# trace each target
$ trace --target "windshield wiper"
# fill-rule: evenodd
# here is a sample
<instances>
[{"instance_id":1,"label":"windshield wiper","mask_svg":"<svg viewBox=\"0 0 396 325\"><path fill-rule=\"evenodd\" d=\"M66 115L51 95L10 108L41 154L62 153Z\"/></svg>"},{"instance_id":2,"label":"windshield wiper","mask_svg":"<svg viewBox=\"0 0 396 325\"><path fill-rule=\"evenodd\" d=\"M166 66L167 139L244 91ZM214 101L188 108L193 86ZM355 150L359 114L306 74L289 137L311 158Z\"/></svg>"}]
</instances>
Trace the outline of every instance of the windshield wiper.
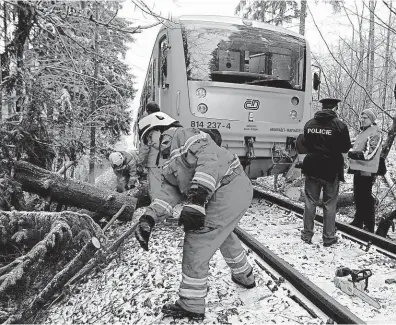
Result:
<instances>
[{"instance_id":1,"label":"windshield wiper","mask_svg":"<svg viewBox=\"0 0 396 325\"><path fill-rule=\"evenodd\" d=\"M234 71L211 71L210 76L212 81L226 82L235 83L240 83L242 84L247 82L251 82L255 80L259 80L263 81L270 78L274 77L269 75L263 74L246 72Z\"/></svg>"},{"instance_id":2,"label":"windshield wiper","mask_svg":"<svg viewBox=\"0 0 396 325\"><path fill-rule=\"evenodd\" d=\"M245 83L247 84L254 85L258 85L269 86L278 88L295 89L289 80L276 78L270 78L272 79L260 80L255 80L247 82Z\"/></svg>"},{"instance_id":3,"label":"windshield wiper","mask_svg":"<svg viewBox=\"0 0 396 325\"><path fill-rule=\"evenodd\" d=\"M251 81L256 80L264 80L273 78L273 76L265 74L256 73L239 71L212 71L211 74L214 77L224 77L228 76L233 77L242 77L247 80Z\"/></svg>"}]
</instances>

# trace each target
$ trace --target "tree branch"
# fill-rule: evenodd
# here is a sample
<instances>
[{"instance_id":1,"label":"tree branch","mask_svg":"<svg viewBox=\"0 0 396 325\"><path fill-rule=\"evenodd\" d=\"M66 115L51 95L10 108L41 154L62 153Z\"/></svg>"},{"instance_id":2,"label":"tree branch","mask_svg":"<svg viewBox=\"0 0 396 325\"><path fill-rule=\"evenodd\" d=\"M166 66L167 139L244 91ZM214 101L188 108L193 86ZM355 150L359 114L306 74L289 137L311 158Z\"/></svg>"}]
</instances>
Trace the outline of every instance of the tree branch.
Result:
<instances>
[{"instance_id":1,"label":"tree branch","mask_svg":"<svg viewBox=\"0 0 396 325\"><path fill-rule=\"evenodd\" d=\"M330 54L334 60L348 75L354 82L354 83L362 89L365 93L367 97L370 101L374 105L381 111L385 114L390 118L393 119L393 117L389 114L381 107L376 103L374 101L370 95L367 91L365 87L360 84L351 74L339 61L335 56L331 50L323 35L316 22L314 16L311 11L308 5L307 6L307 7L311 15L314 24L319 33L327 48Z\"/></svg>"}]
</instances>

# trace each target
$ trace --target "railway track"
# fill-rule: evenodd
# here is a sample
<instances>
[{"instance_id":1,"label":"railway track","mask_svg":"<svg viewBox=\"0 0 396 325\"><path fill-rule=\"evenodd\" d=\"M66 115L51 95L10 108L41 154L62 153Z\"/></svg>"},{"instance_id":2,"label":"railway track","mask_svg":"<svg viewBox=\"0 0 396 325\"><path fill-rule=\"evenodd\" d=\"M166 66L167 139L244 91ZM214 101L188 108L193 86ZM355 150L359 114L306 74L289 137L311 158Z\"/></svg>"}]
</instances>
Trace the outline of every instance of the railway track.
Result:
<instances>
[{"instance_id":1,"label":"railway track","mask_svg":"<svg viewBox=\"0 0 396 325\"><path fill-rule=\"evenodd\" d=\"M302 242L300 238L300 231L302 227L302 216L303 208L290 201L285 201L279 196L256 187L254 200L252 206L259 206L259 212L254 215L247 213L249 220L245 220L242 226L235 231L248 248L254 252L274 270L304 296L308 301L331 319L337 323L358 323L374 321L379 323L395 313L394 303L396 299L392 286L384 282L385 277L396 277L395 264L395 243L387 239L372 234L338 221L337 226L341 235L340 243L329 248L325 248L320 244L321 238L320 221L315 227L314 245L309 245ZM356 269L363 268L372 268L374 276L369 280L370 295L379 302L382 307L380 311L356 297L350 297L336 288L333 282L335 271L338 266L345 266ZM321 221L322 217L318 215L317 220Z\"/></svg>"},{"instance_id":2,"label":"railway track","mask_svg":"<svg viewBox=\"0 0 396 325\"><path fill-rule=\"evenodd\" d=\"M371 248L391 258L396 259L396 242L374 234L348 224L344 222L336 221L336 226L337 230L342 231L341 236L345 237L351 240L353 240L362 245L368 250ZM285 211L293 212L302 219L304 209L302 206L295 203L289 199L283 198L279 195L270 192L263 189L258 186L254 186L254 197L265 200L271 204L275 204L287 210ZM323 225L323 216L319 214L316 214L315 221Z\"/></svg>"},{"instance_id":3,"label":"railway track","mask_svg":"<svg viewBox=\"0 0 396 325\"><path fill-rule=\"evenodd\" d=\"M260 259L253 258L257 266L272 279L267 284L267 286L272 286L271 290L280 288L288 291L288 296L308 312L313 319L321 317L322 321L328 324L336 323L341 324L361 324L365 322L317 286L289 264L251 236L245 231L238 227L235 232L248 249L252 250ZM288 282L288 287L284 288L284 282ZM290 289L291 285L292 291Z\"/></svg>"},{"instance_id":4,"label":"railway track","mask_svg":"<svg viewBox=\"0 0 396 325\"><path fill-rule=\"evenodd\" d=\"M396 278L396 267L392 252L380 247L346 233L337 245L327 248L321 244L321 231L319 222L315 227L314 245L304 244L299 237L302 224L301 216L278 197L277 201L261 194L256 189L253 201L236 232L243 242L248 253L248 259L254 268L257 284L256 288L247 291L230 281L230 271L220 253L216 253L210 263L209 290L207 298L207 310L204 323L223 324L254 324L286 322L296 324L351 323L349 324L396 322L396 301L395 284L384 284L384 278ZM107 267L103 274L94 276L63 303L53 308L45 323L62 322L90 322L95 319L105 322L184 324L186 320L163 318L160 311L163 303L176 298L180 279L183 230L175 224L157 226L153 233L149 253L142 251L133 238L127 243L118 260ZM333 280L337 266L346 266L354 269L371 268L374 274L369 281L369 295L380 303L381 309L377 309L356 297L350 297L335 287ZM176 217L181 209L181 205L174 213Z\"/></svg>"}]
</instances>

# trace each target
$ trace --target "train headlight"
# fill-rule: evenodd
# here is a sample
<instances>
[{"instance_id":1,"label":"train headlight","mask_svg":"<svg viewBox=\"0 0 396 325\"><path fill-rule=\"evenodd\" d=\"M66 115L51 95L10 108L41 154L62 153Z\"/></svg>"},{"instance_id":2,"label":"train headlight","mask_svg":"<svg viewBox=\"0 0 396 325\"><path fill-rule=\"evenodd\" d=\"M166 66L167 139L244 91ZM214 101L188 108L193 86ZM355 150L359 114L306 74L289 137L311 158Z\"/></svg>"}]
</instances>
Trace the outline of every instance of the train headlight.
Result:
<instances>
[{"instance_id":1,"label":"train headlight","mask_svg":"<svg viewBox=\"0 0 396 325\"><path fill-rule=\"evenodd\" d=\"M290 114L291 119L295 120L296 118L297 120L298 114L296 110L292 110L291 109Z\"/></svg>"},{"instance_id":2,"label":"train headlight","mask_svg":"<svg viewBox=\"0 0 396 325\"><path fill-rule=\"evenodd\" d=\"M206 90L203 88L198 88L196 91L196 95L200 98L202 98L206 97Z\"/></svg>"},{"instance_id":3,"label":"train headlight","mask_svg":"<svg viewBox=\"0 0 396 325\"><path fill-rule=\"evenodd\" d=\"M299 104L299 100L298 97L294 97L291 99L291 103L295 106L297 106Z\"/></svg>"},{"instance_id":4,"label":"train headlight","mask_svg":"<svg viewBox=\"0 0 396 325\"><path fill-rule=\"evenodd\" d=\"M197 107L198 111L202 114L205 114L208 110L208 108L206 104L202 103L200 103Z\"/></svg>"}]
</instances>

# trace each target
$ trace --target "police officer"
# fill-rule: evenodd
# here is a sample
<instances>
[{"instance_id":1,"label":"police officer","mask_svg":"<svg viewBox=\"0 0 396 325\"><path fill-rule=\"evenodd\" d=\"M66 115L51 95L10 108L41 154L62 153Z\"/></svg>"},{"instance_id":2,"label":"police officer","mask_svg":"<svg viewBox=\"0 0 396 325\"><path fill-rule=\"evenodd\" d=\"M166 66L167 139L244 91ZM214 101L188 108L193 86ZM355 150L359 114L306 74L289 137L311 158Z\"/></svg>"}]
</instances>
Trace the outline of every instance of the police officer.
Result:
<instances>
[{"instance_id":1,"label":"police officer","mask_svg":"<svg viewBox=\"0 0 396 325\"><path fill-rule=\"evenodd\" d=\"M340 100L331 98L326 98L319 101L322 105L322 110L315 113L314 118L308 121L304 128L304 133L303 144L307 150L307 154L303 161L302 171L305 175L305 195L304 226L301 237L303 241L310 243L313 235L314 223L316 208L318 204L321 191L323 188L323 210L324 214L323 233L323 244L326 248L337 242L337 238L335 234L335 223L336 207L339 189L339 181L344 181L344 173L343 168L344 162L342 153L347 153L352 146L347 126L337 118L335 111Z\"/></svg>"},{"instance_id":2,"label":"police officer","mask_svg":"<svg viewBox=\"0 0 396 325\"><path fill-rule=\"evenodd\" d=\"M109 160L115 174L117 178L117 184L116 191L120 193L124 192L134 187L138 177L136 170L136 165L138 157L134 151L130 153L125 151L117 151L109 154Z\"/></svg>"},{"instance_id":3,"label":"police officer","mask_svg":"<svg viewBox=\"0 0 396 325\"><path fill-rule=\"evenodd\" d=\"M231 269L231 279L236 283L246 288L252 288L256 285L251 266L238 238L233 231L249 206L251 202L253 192L251 183L244 171L237 156L233 155L227 150L218 146L210 135L196 128L183 128L172 118L161 112L152 114L142 119L139 123L141 141L151 143L167 160L164 165L161 191L140 219L135 234L141 246L147 251L150 234L155 224L160 220L171 215L173 207L184 198L188 199L181 212L179 224L183 225L185 231L182 266L182 279L179 290L179 299L173 304L165 304L162 309L165 316L203 318L205 311L205 298L207 294L207 283L210 260L219 247L226 262Z\"/></svg>"},{"instance_id":4,"label":"police officer","mask_svg":"<svg viewBox=\"0 0 396 325\"><path fill-rule=\"evenodd\" d=\"M348 172L354 174L354 179L353 184L356 209L354 220L352 221L351 225L361 228L365 226L366 230L373 233L375 226L375 200L372 195L372 188L378 169L380 160L382 137L380 130L376 124L376 114L370 109L364 109L361 114L361 131L356 138L352 150L348 152L349 162L349 168Z\"/></svg>"},{"instance_id":5,"label":"police officer","mask_svg":"<svg viewBox=\"0 0 396 325\"><path fill-rule=\"evenodd\" d=\"M145 173L144 168L147 168L149 190L149 194L152 201L156 197L156 193L160 191L161 185L161 175L162 171L163 159L159 157L157 149L150 145L146 145L141 142L139 148L139 155L137 167L137 173L141 178ZM146 113L143 118L153 113L160 112L160 108L157 103L153 102L149 102L146 106Z\"/></svg>"}]
</instances>

